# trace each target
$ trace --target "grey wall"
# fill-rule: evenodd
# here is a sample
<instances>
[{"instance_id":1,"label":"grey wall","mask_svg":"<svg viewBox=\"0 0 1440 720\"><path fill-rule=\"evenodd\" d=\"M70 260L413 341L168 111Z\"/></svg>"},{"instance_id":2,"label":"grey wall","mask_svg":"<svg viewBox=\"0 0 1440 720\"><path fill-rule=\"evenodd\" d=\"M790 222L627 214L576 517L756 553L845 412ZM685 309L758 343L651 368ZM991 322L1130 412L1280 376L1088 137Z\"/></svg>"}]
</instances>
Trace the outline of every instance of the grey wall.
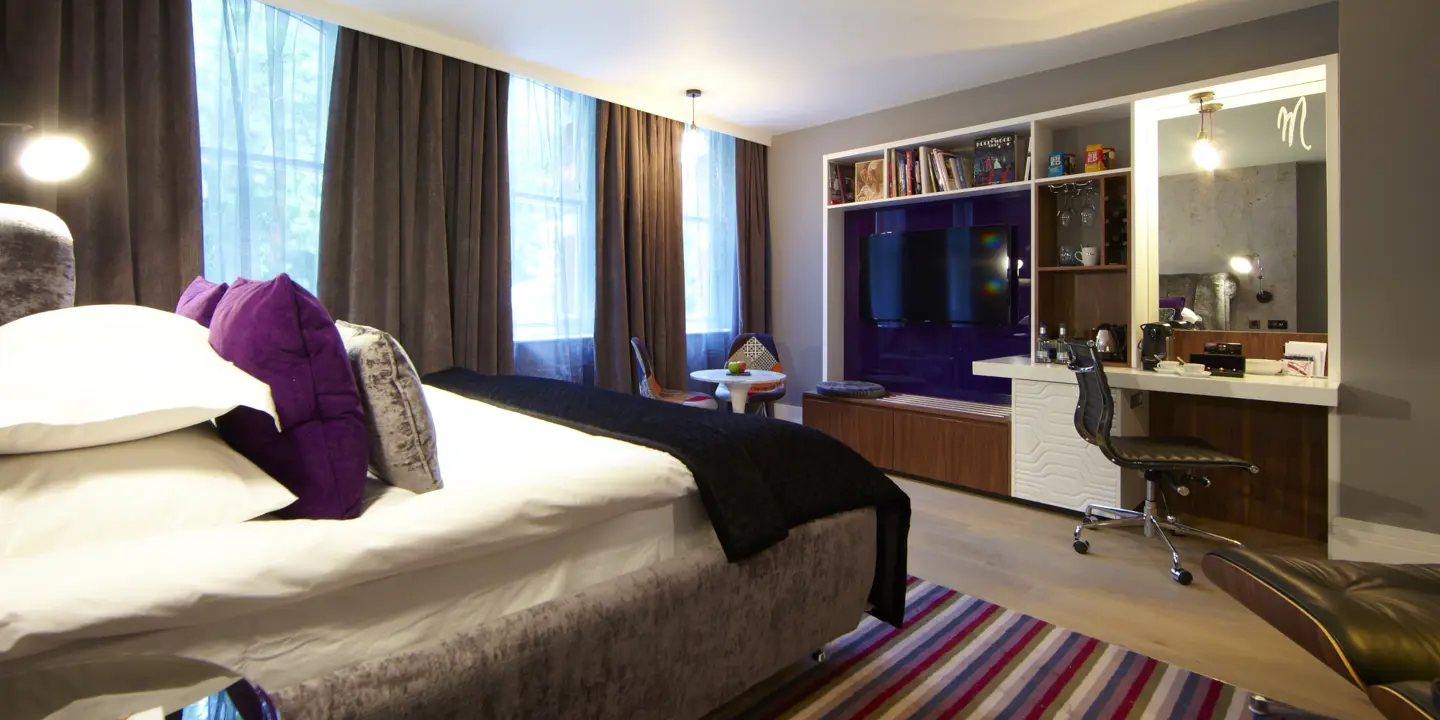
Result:
<instances>
[{"instance_id":1,"label":"grey wall","mask_svg":"<svg viewBox=\"0 0 1440 720\"><path fill-rule=\"evenodd\" d=\"M773 302L775 310L774 334L792 382L785 403L799 405L801 391L811 390L821 374L821 215L825 197L820 158L827 153L1074 105L1330 54L1337 51L1339 7L1333 3L1300 11L906 105L777 136L770 149ZM1380 133L1392 143L1376 157L1395 158L1393 138L1407 136ZM1375 165L1398 174L1399 159ZM1413 0L1416 7L1432 0Z\"/></svg>"},{"instance_id":2,"label":"grey wall","mask_svg":"<svg viewBox=\"0 0 1440 720\"><path fill-rule=\"evenodd\" d=\"M1298 163L1297 168L1297 245L1296 249L1297 299L1297 323L1292 329L1297 332L1327 333L1328 321L1327 269L1328 263L1327 211L1328 201L1325 163Z\"/></svg>"},{"instance_id":3,"label":"grey wall","mask_svg":"<svg viewBox=\"0 0 1440 720\"><path fill-rule=\"evenodd\" d=\"M1340 513L1348 517L1440 533L1440 475L1435 458L1440 429L1440 339L1434 320L1440 286L1435 280L1440 258L1436 227L1440 211L1440 166L1425 159L1440 111L1440 85L1433 79L1440 57L1434 30L1440 26L1440 2L1427 0L1343 0L1340 10L1340 118L1343 165L1341 271L1343 354L1343 384L1341 396L1341 474Z\"/></svg>"},{"instance_id":4,"label":"grey wall","mask_svg":"<svg viewBox=\"0 0 1440 720\"><path fill-rule=\"evenodd\" d=\"M1238 286L1230 305L1228 325L1225 318L1205 318L1207 329L1247 330L1253 320L1259 329L1267 329L1269 320L1284 320L1291 331L1297 327L1297 203L1296 164L1286 163L1167 176L1159 178L1158 259L1160 275L1191 273L1232 273ZM1273 294L1272 302L1262 304L1255 298L1260 286L1258 273L1239 274L1230 269L1230 259L1236 255L1259 253L1265 289ZM1321 253L1327 252L1322 237Z\"/></svg>"}]
</instances>

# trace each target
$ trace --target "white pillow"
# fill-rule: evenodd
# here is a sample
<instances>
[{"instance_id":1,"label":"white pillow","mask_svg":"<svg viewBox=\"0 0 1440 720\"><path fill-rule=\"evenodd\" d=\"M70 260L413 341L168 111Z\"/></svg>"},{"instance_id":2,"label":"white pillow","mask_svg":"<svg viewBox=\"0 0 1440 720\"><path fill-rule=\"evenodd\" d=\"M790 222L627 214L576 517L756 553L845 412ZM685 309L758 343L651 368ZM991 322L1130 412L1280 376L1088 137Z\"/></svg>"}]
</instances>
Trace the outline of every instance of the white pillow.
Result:
<instances>
[{"instance_id":1,"label":"white pillow","mask_svg":"<svg viewBox=\"0 0 1440 720\"><path fill-rule=\"evenodd\" d=\"M82 449L0 456L0 558L41 554L60 549L210 526L238 523L287 507L297 499L286 488L222 441L212 424L204 424L136 441Z\"/></svg>"},{"instance_id":2,"label":"white pillow","mask_svg":"<svg viewBox=\"0 0 1440 720\"><path fill-rule=\"evenodd\" d=\"M269 387L220 357L209 345L208 330L194 321L169 312L139 306L99 305L76 307L34 314L0 326L0 454L50 451L96 446L154 436L210 420L242 405L276 416Z\"/></svg>"}]
</instances>

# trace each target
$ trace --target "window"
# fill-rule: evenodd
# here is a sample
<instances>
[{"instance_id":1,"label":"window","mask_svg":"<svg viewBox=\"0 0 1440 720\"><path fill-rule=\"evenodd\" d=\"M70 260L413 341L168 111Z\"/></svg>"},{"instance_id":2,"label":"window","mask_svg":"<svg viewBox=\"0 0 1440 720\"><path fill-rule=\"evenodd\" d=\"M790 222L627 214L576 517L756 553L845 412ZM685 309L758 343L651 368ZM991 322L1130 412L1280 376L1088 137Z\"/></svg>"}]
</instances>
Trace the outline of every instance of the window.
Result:
<instances>
[{"instance_id":1,"label":"window","mask_svg":"<svg viewBox=\"0 0 1440 720\"><path fill-rule=\"evenodd\" d=\"M596 104L594 98L532 80L511 75L508 118L512 261L512 295L516 373L593 383L593 341L595 306L595 158Z\"/></svg>"},{"instance_id":2,"label":"window","mask_svg":"<svg viewBox=\"0 0 1440 720\"><path fill-rule=\"evenodd\" d=\"M687 136L682 156L687 355L687 365L690 370L720 367L728 354L729 346L738 329L738 242L736 212L734 137L701 129L694 137Z\"/></svg>"},{"instance_id":3,"label":"window","mask_svg":"<svg viewBox=\"0 0 1440 720\"><path fill-rule=\"evenodd\" d=\"M331 83L338 29L335 25L250 0L192 0L201 155L203 236L205 277L215 282L228 282L240 277L264 280L284 272L313 292L317 286L321 193Z\"/></svg>"}]
</instances>

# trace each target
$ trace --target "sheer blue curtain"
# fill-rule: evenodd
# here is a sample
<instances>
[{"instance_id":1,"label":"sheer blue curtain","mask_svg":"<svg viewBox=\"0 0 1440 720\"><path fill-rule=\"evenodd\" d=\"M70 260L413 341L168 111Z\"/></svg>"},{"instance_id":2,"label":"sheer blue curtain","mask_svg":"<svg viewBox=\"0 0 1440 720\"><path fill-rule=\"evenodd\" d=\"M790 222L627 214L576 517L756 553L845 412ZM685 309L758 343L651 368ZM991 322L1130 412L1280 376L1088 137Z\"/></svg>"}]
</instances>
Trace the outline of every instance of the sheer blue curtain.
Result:
<instances>
[{"instance_id":1,"label":"sheer blue curtain","mask_svg":"<svg viewBox=\"0 0 1440 720\"><path fill-rule=\"evenodd\" d=\"M739 326L738 247L735 187L735 144L733 136L701 130L687 135L682 155L683 175L684 251L688 371L721 367ZM714 386L690 381L693 390L712 391Z\"/></svg>"},{"instance_id":2,"label":"sheer blue curtain","mask_svg":"<svg viewBox=\"0 0 1440 720\"><path fill-rule=\"evenodd\" d=\"M591 97L518 76L511 76L508 112L512 262L512 295L516 373L594 384L595 246L596 218L595 173L596 100Z\"/></svg>"},{"instance_id":3,"label":"sheer blue curtain","mask_svg":"<svg viewBox=\"0 0 1440 720\"><path fill-rule=\"evenodd\" d=\"M214 282L227 282L239 277L265 280L284 271L313 292L317 281L321 189L330 93L338 26L250 0L192 0L203 194L202 206L205 276Z\"/></svg>"}]
</instances>

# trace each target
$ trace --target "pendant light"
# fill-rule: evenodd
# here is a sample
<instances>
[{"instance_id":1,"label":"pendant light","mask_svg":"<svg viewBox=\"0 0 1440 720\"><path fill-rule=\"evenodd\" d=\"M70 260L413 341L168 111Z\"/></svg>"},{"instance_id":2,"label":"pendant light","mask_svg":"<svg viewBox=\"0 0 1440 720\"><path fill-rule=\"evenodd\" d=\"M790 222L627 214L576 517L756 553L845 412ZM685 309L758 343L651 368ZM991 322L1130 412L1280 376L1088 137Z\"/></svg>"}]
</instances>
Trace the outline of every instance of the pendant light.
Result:
<instances>
[{"instance_id":1,"label":"pendant light","mask_svg":"<svg viewBox=\"0 0 1440 720\"><path fill-rule=\"evenodd\" d=\"M1210 102L1214 97L1214 93L1209 91L1194 93L1189 98L1191 102L1197 104L1200 117L1200 129L1192 151L1192 155L1196 163L1206 171L1212 171L1216 169L1221 161L1215 142L1213 117L1215 112L1223 108L1223 104ZM1209 121L1208 131L1206 125L1207 117Z\"/></svg>"},{"instance_id":2,"label":"pendant light","mask_svg":"<svg viewBox=\"0 0 1440 720\"><path fill-rule=\"evenodd\" d=\"M682 154L687 159L694 159L699 153L701 140L699 128L695 121L695 100L702 95L702 91L698 89L689 89L684 93L692 100L692 118L685 131L682 142Z\"/></svg>"}]
</instances>

